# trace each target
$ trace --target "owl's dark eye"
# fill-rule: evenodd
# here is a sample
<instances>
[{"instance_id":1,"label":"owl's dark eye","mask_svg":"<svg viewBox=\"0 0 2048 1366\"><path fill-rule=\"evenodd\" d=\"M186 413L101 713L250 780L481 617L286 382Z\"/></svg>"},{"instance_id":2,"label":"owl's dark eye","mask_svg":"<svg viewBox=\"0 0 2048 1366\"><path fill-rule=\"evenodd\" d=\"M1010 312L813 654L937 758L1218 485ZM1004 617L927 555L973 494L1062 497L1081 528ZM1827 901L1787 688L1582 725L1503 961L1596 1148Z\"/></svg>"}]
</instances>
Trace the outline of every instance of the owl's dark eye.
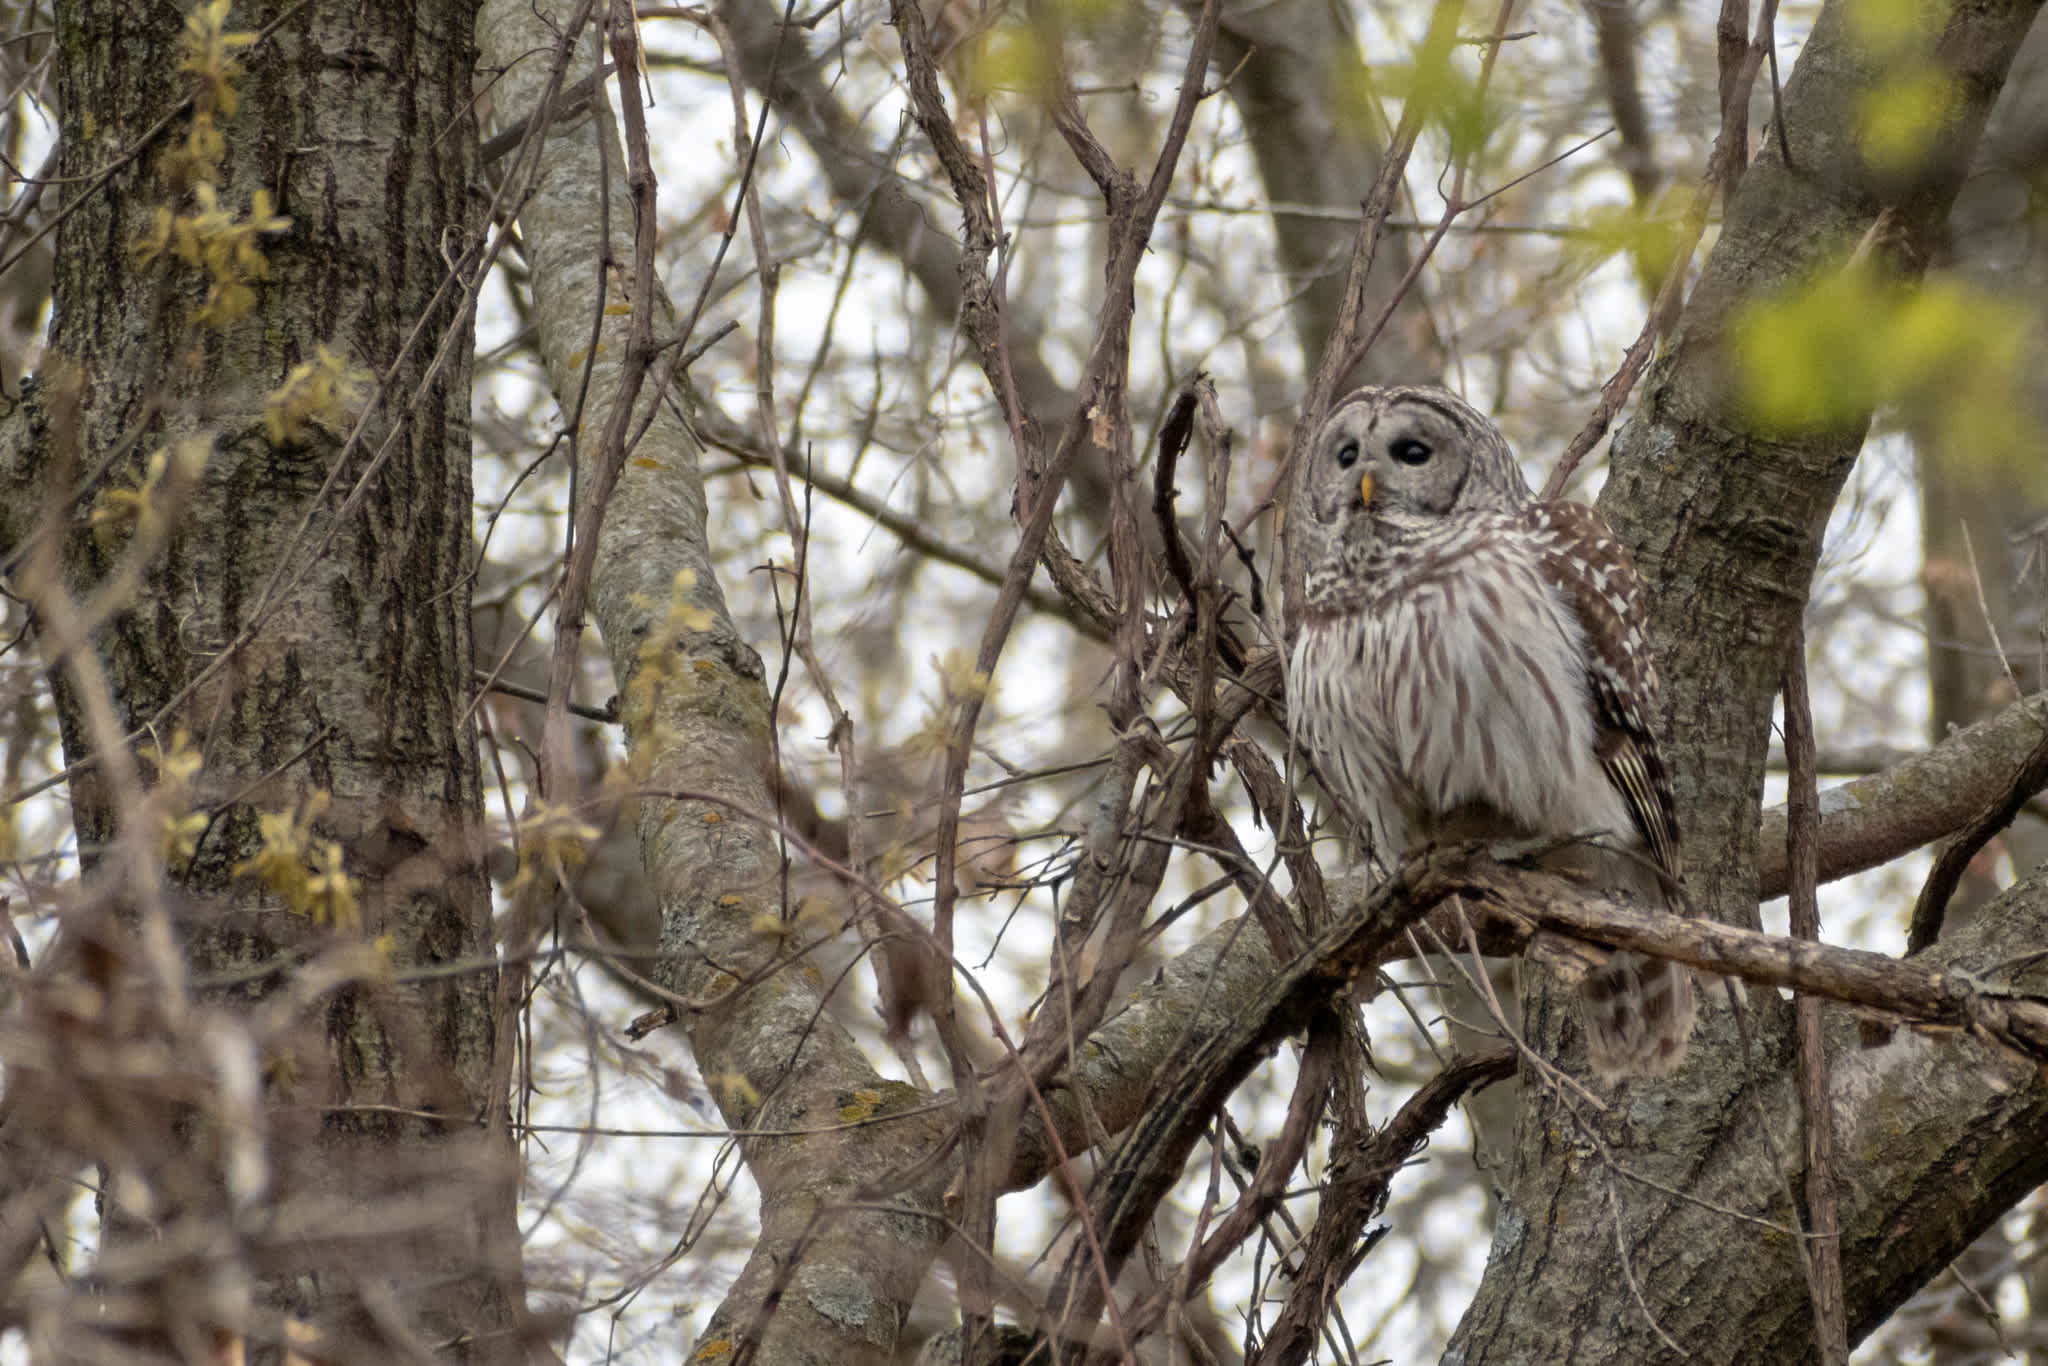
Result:
<instances>
[{"instance_id":1,"label":"owl's dark eye","mask_svg":"<svg viewBox=\"0 0 2048 1366\"><path fill-rule=\"evenodd\" d=\"M1431 447L1419 440L1412 438L1403 438L1392 443L1388 452L1396 462L1409 466L1419 466L1428 462L1433 453Z\"/></svg>"},{"instance_id":2,"label":"owl's dark eye","mask_svg":"<svg viewBox=\"0 0 2048 1366\"><path fill-rule=\"evenodd\" d=\"M1347 441L1336 451L1336 461L1341 468L1349 468L1356 464L1360 454L1360 449L1357 441Z\"/></svg>"}]
</instances>

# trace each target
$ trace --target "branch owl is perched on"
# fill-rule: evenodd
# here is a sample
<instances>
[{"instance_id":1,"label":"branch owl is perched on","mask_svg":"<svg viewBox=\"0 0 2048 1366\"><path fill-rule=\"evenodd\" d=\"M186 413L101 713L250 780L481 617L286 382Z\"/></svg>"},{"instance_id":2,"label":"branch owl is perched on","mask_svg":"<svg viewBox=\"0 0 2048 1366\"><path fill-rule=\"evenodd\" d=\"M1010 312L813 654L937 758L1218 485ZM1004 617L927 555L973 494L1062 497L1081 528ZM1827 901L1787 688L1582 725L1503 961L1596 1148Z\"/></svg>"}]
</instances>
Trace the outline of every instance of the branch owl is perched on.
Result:
<instances>
[{"instance_id":1,"label":"branch owl is perched on","mask_svg":"<svg viewBox=\"0 0 2048 1366\"><path fill-rule=\"evenodd\" d=\"M1590 507L1535 499L1498 428L1467 404L1438 387L1361 388L1338 402L1316 434L1297 482L1290 525L1305 573L1304 613L1286 679L1290 725L1384 864L1433 841L1583 835L1595 841L1566 851L1561 868L1612 893L1659 905L1682 877L1676 817L1667 774L1650 727L1658 684L1645 635L1641 583L1630 555ZM1691 972L1667 961L1618 952L1583 983L1583 1012L1591 1064L1602 1077L1667 1073L1680 1063L1696 1010Z\"/></svg>"}]
</instances>

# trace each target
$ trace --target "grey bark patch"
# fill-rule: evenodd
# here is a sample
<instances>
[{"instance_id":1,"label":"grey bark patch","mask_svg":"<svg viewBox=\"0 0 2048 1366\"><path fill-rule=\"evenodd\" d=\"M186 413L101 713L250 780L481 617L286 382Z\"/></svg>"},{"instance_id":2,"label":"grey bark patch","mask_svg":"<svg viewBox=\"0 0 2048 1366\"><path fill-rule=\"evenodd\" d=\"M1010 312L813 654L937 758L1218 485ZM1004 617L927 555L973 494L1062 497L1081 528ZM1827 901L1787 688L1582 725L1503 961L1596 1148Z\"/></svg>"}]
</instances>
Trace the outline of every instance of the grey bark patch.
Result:
<instances>
[{"instance_id":1,"label":"grey bark patch","mask_svg":"<svg viewBox=\"0 0 2048 1366\"><path fill-rule=\"evenodd\" d=\"M1517 1207L1504 1201L1501 1205L1494 1230L1491 1258L1496 1261L1514 1255L1528 1235L1528 1220Z\"/></svg>"},{"instance_id":2,"label":"grey bark patch","mask_svg":"<svg viewBox=\"0 0 2048 1366\"><path fill-rule=\"evenodd\" d=\"M815 1265L806 1267L797 1274L797 1284L813 1309L822 1316L845 1329L863 1330L875 1316L876 1302L872 1289L856 1274L843 1266Z\"/></svg>"},{"instance_id":3,"label":"grey bark patch","mask_svg":"<svg viewBox=\"0 0 2048 1366\"><path fill-rule=\"evenodd\" d=\"M1862 803L1850 785L1846 784L1824 790L1817 795L1820 814L1826 815L1844 811L1861 809Z\"/></svg>"}]
</instances>

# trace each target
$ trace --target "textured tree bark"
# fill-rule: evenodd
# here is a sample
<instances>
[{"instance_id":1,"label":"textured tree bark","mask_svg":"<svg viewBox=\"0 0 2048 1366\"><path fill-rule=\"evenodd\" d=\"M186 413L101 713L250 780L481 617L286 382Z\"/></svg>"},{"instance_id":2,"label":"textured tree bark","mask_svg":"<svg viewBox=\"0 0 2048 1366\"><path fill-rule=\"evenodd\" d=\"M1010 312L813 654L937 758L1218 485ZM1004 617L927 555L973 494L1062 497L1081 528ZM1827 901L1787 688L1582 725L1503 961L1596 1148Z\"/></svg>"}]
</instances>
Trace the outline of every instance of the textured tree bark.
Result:
<instances>
[{"instance_id":1,"label":"textured tree bark","mask_svg":"<svg viewBox=\"0 0 2048 1366\"><path fill-rule=\"evenodd\" d=\"M6 498L26 518L110 460L102 478L66 510L61 584L76 607L119 572L127 549L88 524L94 494L136 481L151 450L190 437L211 448L161 553L90 641L123 731L149 729L167 751L184 729L203 758L194 797L214 817L183 875L173 926L204 999L248 1011L289 998L295 961L336 941L236 869L262 845L257 818L332 794L313 834L338 841L359 893L364 937L383 937L396 980L347 986L305 1005L281 1053L265 1058L272 1189L285 1208L349 1210L355 1230L307 1226L258 1266L258 1305L317 1325L337 1358L436 1349L465 1360L521 1360L515 1160L503 1127L503 1077L495 1083L490 895L481 862L479 770L469 704L469 309L447 263L474 242L473 5L457 0L390 6L299 6L237 5L228 29L280 25L261 47L238 50L240 112L220 111L219 209L244 216L261 190L291 225L253 239L267 263L247 315L214 325L199 319L208 276L193 263L137 250L167 212L192 213L194 175L172 160L188 135L193 78L175 69L182 15L176 6L56 5L64 192L83 198L57 236L54 331L41 382L45 438L14 447ZM283 439L265 427L266 397L325 348L389 382L356 441L342 442L357 409L330 409ZM101 769L86 768L70 785L87 870L126 820ZM67 759L85 763L97 749L75 669L52 660ZM225 1196L196 1182L152 1191L155 1226L222 1205ZM103 893L130 907L149 899L104 868ZM276 1319L247 1346L256 1360L281 1353ZM408 968L460 968L408 981Z\"/></svg>"},{"instance_id":2,"label":"textured tree bark","mask_svg":"<svg viewBox=\"0 0 2048 1366\"><path fill-rule=\"evenodd\" d=\"M1880 74L1847 37L1839 2L1824 9L1783 95L1792 167L1768 137L1736 196L1675 337L1617 442L1602 508L1637 551L1654 592L1654 637L1663 643L1670 749L1687 830L1691 892L1703 913L1752 928L1757 923L1758 811L1773 699L1786 631L1804 605L1828 513L1855 457L1866 423L1812 433L1763 432L1746 420L1730 376L1730 331L1738 305L1838 261L1886 215L1877 249L1909 277L1926 261L1994 97L2038 7L2028 1L1953 9L1936 52L1957 83L1939 157L1911 182L1885 182L1860 165L1853 136L1855 103ZM1531 1087L1487 1274L1446 1355L1452 1361L1664 1360L1681 1344L1697 1360L1801 1360L1812 1351L1805 1285L1786 1232L1798 1217L1779 1195L1797 1175L1784 1007L1773 995L1752 992L1746 1045L1725 1006L1709 1014L1692 1044L1698 1055L1669 1083L1623 1091L1601 1116L1571 1113L1551 1092ZM1848 1057L1834 1079L1837 1130L1854 1195L1843 1207L1850 1330L1859 1337L2039 1177L2042 1085L2032 1071L2000 1068L1970 1045L1911 1042ZM1531 990L1529 1041L1548 1054L1567 1043L1569 1004L1559 991ZM1886 1242L1904 1203L1919 1201L1929 1238ZM1998 920L2016 935L2040 889L2029 885ZM1996 940L1975 945L1994 960Z\"/></svg>"}]
</instances>

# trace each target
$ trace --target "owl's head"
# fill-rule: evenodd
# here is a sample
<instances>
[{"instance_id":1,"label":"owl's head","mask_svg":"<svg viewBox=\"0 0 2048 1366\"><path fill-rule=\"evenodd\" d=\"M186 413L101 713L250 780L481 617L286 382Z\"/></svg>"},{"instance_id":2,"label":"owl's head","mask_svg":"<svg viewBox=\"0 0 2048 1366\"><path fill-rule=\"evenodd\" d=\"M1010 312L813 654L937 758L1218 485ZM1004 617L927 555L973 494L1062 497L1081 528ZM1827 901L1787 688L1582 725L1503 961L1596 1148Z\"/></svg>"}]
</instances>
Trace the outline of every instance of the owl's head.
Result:
<instances>
[{"instance_id":1,"label":"owl's head","mask_svg":"<svg viewBox=\"0 0 2048 1366\"><path fill-rule=\"evenodd\" d=\"M1337 402L1307 448L1307 467L1297 474L1291 530L1301 548L1312 601L1335 582L1365 570L1376 551L1422 538L1460 513L1511 510L1534 498L1502 434L1488 419L1448 391L1437 387L1362 387Z\"/></svg>"}]
</instances>

